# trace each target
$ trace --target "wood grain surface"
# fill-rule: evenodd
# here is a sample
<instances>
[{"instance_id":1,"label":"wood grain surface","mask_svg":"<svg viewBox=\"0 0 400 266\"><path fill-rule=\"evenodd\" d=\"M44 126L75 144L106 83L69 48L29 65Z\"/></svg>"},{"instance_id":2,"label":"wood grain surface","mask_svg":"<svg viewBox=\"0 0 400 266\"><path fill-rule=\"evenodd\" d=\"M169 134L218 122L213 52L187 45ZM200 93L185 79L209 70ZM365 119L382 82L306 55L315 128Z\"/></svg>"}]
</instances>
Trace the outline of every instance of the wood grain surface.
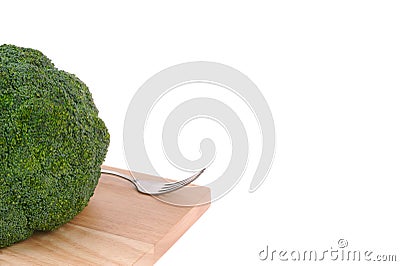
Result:
<instances>
[{"instance_id":1,"label":"wood grain surface","mask_svg":"<svg viewBox=\"0 0 400 266\"><path fill-rule=\"evenodd\" d=\"M130 183L120 178L108 175L102 175L94 195L85 209L69 223L52 232L37 232L30 238L7 248L0 249L0 265L153 265L195 222L208 208L209 203L194 207L181 207L168 204L150 196L137 193ZM206 202L210 197L210 192L208 188L202 187L194 193L190 190L180 190L164 196L165 201L169 197L190 202ZM138 177L142 178L155 179L156 177L138 173L133 173ZM103 168L116 170L128 173L128 171L107 167Z\"/></svg>"}]
</instances>

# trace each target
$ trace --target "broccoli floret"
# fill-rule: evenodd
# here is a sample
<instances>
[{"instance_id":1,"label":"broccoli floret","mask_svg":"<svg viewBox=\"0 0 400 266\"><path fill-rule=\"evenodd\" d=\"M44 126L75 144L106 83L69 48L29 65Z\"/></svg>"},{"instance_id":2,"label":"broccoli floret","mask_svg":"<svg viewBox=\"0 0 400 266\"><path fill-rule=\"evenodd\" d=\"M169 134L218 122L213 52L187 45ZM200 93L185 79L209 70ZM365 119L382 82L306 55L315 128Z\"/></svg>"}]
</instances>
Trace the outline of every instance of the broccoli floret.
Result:
<instances>
[{"instance_id":1,"label":"broccoli floret","mask_svg":"<svg viewBox=\"0 0 400 266\"><path fill-rule=\"evenodd\" d=\"M85 208L93 194L101 174L100 167L106 155L109 142L109 135L105 124L98 116L98 111L87 86L75 76L56 68L50 60L39 51L10 45L0 45L0 248L28 238L36 231L46 231L53 230L68 222Z\"/></svg>"}]
</instances>

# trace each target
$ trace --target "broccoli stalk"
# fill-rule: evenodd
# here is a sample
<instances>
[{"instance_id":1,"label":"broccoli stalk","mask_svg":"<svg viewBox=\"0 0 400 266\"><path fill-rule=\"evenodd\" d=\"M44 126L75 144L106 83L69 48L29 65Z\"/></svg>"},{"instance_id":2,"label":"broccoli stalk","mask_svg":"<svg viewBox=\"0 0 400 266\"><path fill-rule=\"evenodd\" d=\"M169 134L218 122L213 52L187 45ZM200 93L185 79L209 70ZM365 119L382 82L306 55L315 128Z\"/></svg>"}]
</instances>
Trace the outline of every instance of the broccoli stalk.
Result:
<instances>
[{"instance_id":1,"label":"broccoli stalk","mask_svg":"<svg viewBox=\"0 0 400 266\"><path fill-rule=\"evenodd\" d=\"M68 222L85 208L94 192L100 176L101 165L106 155L109 142L109 135L105 124L98 116L98 111L87 86L75 76L56 68L48 58L37 50L18 47L11 45L0 45L0 248L28 238L36 231L44 231L53 230Z\"/></svg>"}]
</instances>

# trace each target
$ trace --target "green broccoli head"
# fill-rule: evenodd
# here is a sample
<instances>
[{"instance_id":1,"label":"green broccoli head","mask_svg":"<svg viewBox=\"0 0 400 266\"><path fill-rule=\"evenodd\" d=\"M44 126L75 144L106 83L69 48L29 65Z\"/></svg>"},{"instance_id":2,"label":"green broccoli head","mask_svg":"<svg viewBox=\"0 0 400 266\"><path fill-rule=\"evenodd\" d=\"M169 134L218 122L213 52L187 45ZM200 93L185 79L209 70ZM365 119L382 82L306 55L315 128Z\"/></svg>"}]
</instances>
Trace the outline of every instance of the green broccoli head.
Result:
<instances>
[{"instance_id":1,"label":"green broccoli head","mask_svg":"<svg viewBox=\"0 0 400 266\"><path fill-rule=\"evenodd\" d=\"M39 51L10 45L0 45L0 248L30 237L34 231L42 231L53 230L69 221L84 209L93 193L100 177L100 167L106 155L109 142L109 135L105 124L98 116L98 112L87 86L75 76L56 68L50 60Z\"/></svg>"}]
</instances>

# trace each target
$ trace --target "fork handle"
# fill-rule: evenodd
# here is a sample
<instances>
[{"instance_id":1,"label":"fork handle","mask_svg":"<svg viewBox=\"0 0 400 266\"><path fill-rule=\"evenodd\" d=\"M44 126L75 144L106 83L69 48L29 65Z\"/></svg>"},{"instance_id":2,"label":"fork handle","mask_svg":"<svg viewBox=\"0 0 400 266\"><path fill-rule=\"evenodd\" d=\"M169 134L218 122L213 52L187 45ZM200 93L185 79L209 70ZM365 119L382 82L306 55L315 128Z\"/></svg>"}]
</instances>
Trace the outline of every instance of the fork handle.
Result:
<instances>
[{"instance_id":1,"label":"fork handle","mask_svg":"<svg viewBox=\"0 0 400 266\"><path fill-rule=\"evenodd\" d=\"M107 174L116 176L127 180L135 184L136 184L136 180L131 176L124 174L121 173L116 171L105 169L102 168L101 171L102 174Z\"/></svg>"}]
</instances>

